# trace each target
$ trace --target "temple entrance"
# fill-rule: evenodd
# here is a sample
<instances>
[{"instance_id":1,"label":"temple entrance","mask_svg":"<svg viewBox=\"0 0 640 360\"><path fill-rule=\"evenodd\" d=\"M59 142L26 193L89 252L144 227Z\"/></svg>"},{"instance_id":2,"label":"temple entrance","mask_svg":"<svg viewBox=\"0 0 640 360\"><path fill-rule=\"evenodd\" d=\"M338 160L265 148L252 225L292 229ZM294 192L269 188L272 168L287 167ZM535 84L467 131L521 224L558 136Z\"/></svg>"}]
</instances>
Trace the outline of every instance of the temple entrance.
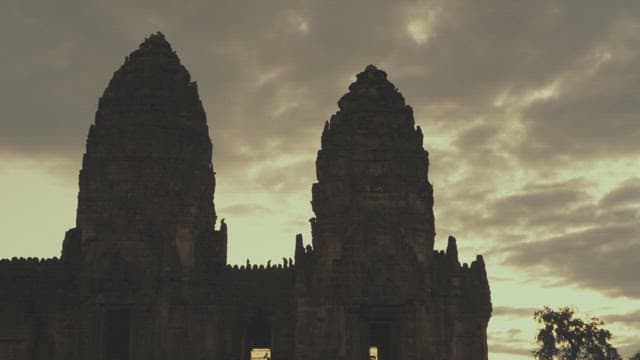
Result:
<instances>
[{"instance_id":1,"label":"temple entrance","mask_svg":"<svg viewBox=\"0 0 640 360\"><path fill-rule=\"evenodd\" d=\"M130 311L127 309L119 309L117 310L108 310L106 314L105 325L105 336L104 340L105 346L105 360L129 360L130 338Z\"/></svg>"},{"instance_id":2,"label":"temple entrance","mask_svg":"<svg viewBox=\"0 0 640 360\"><path fill-rule=\"evenodd\" d=\"M251 360L258 360L271 359L271 349L267 348L255 348L251 350Z\"/></svg>"},{"instance_id":3,"label":"temple entrance","mask_svg":"<svg viewBox=\"0 0 640 360\"><path fill-rule=\"evenodd\" d=\"M369 360L375 360L379 359L378 354L378 348L375 346L371 346L369 349Z\"/></svg>"},{"instance_id":4,"label":"temple entrance","mask_svg":"<svg viewBox=\"0 0 640 360\"><path fill-rule=\"evenodd\" d=\"M371 323L369 330L369 360L392 360L391 351L392 353L391 344L391 326L389 323L382 322L378 323Z\"/></svg>"},{"instance_id":5,"label":"temple entrance","mask_svg":"<svg viewBox=\"0 0 640 360\"><path fill-rule=\"evenodd\" d=\"M271 360L271 331L267 320L262 311L258 310L252 317L247 328L245 340L245 354L244 359L251 360Z\"/></svg>"}]
</instances>

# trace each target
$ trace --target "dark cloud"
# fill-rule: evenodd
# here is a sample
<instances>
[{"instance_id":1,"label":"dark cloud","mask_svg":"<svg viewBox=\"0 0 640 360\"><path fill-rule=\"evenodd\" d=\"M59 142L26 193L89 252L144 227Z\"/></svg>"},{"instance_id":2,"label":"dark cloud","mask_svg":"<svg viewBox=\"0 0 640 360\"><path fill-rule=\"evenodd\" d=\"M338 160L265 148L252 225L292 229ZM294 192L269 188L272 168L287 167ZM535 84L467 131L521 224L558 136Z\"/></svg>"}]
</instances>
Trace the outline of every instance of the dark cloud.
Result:
<instances>
[{"instance_id":1,"label":"dark cloud","mask_svg":"<svg viewBox=\"0 0 640 360\"><path fill-rule=\"evenodd\" d=\"M488 149L492 140L499 135L499 128L496 124L486 123L479 123L460 132L455 141L456 147L461 151L475 151L483 155Z\"/></svg>"},{"instance_id":2,"label":"dark cloud","mask_svg":"<svg viewBox=\"0 0 640 360\"><path fill-rule=\"evenodd\" d=\"M442 199L444 207L436 208L437 213L451 223L465 229L467 233L504 238L507 243L526 240L527 236L518 232L525 230L530 233L541 230L562 230L571 227L579 227L594 221L599 214L588 191L591 185L581 178L551 183L543 183L535 182L526 184L509 195L495 196L496 188L495 173L477 177L478 171L472 171L473 175L465 177L459 181L448 184L445 195L436 193L436 201Z\"/></svg>"},{"instance_id":3,"label":"dark cloud","mask_svg":"<svg viewBox=\"0 0 640 360\"><path fill-rule=\"evenodd\" d=\"M417 116L453 123L479 121L471 130L466 125L457 146L481 145L508 124L493 102L502 95L521 97L560 78L581 79L575 64L591 59L608 44L613 60L595 74L588 85L565 81L559 100L564 106L537 102L526 110L531 133L523 146L548 149L564 148L567 143L552 139L571 135L567 130L590 131L595 140L601 132L589 130L601 125L628 140L634 136L633 123L616 121L626 114L637 114L628 86L635 84L630 70L635 68L636 49L625 45L632 40L633 8L582 2L534 2L516 5L509 2L482 4L473 1L429 2L360 2L280 1L243 7L226 1L177 3L170 1L134 4L122 1L79 4L63 1L51 6L29 1L10 3L2 21L3 59L0 68L4 70L2 151L79 154L99 96L111 74L148 32L164 30L199 85L213 130L218 168L230 172L276 154L314 153L322 124L336 109L335 103L345 90L351 77L369 63L382 64L416 109L426 109ZM409 27L413 22L421 25L426 40L422 44L410 37ZM565 108L580 109L584 114L562 116ZM575 144L585 137L571 137ZM566 126L580 120L580 126ZM573 106L574 101L589 106Z\"/></svg>"},{"instance_id":4,"label":"dark cloud","mask_svg":"<svg viewBox=\"0 0 640 360\"><path fill-rule=\"evenodd\" d=\"M493 331L490 335L488 339L490 353L495 353L516 355L525 356L531 356L533 350L528 348L532 346L528 340L521 329L510 328L500 331Z\"/></svg>"},{"instance_id":5,"label":"dark cloud","mask_svg":"<svg viewBox=\"0 0 640 360\"><path fill-rule=\"evenodd\" d=\"M487 258L518 269L526 269L532 278L543 279L549 286L561 286L573 284L595 289L617 296L640 297L640 284L636 276L640 250L640 202L634 200L637 179L623 181L610 191L599 198L591 195L593 184L580 178L560 182L542 183L531 183L524 186L518 192L489 199L471 206L464 206L464 192L457 195L462 203L444 207L448 224L450 218L464 228L465 233L492 239L489 251L483 251ZM510 314L514 309L497 307L496 316L501 309Z\"/></svg>"},{"instance_id":6,"label":"dark cloud","mask_svg":"<svg viewBox=\"0 0 640 360\"><path fill-rule=\"evenodd\" d=\"M628 313L620 314L615 314L605 315L601 318L608 323L621 323L625 325L633 327L640 331L640 310L636 310Z\"/></svg>"},{"instance_id":7,"label":"dark cloud","mask_svg":"<svg viewBox=\"0 0 640 360\"><path fill-rule=\"evenodd\" d=\"M519 317L528 317L533 318L533 314L538 309L532 308L517 307L501 306L494 307L492 312L492 316L496 316Z\"/></svg>"},{"instance_id":8,"label":"dark cloud","mask_svg":"<svg viewBox=\"0 0 640 360\"><path fill-rule=\"evenodd\" d=\"M570 189L559 189L543 191L529 191L525 188L522 193L507 196L499 198L489 205L491 210L490 216L484 220L491 226L500 225L512 226L525 225L531 226L544 225L549 223L541 222L540 218L549 214L567 213L583 202L588 199L588 195L585 191Z\"/></svg>"},{"instance_id":9,"label":"dark cloud","mask_svg":"<svg viewBox=\"0 0 640 360\"><path fill-rule=\"evenodd\" d=\"M522 146L520 154L526 160L547 162L551 159L578 159L607 156L617 156L629 154L637 154L639 150L640 127L638 123L639 105L637 91L640 74L632 69L640 67L640 53L628 49L639 40L637 29L640 23L640 18L623 17L612 23L611 27L584 57L575 60L576 69L560 76L558 95L532 103L524 113L525 124L528 128L526 141Z\"/></svg>"},{"instance_id":10,"label":"dark cloud","mask_svg":"<svg viewBox=\"0 0 640 360\"><path fill-rule=\"evenodd\" d=\"M640 337L634 336L636 337L625 337L625 343L624 345L619 347L618 349L620 353L624 356L628 356L629 358L634 355L638 353L640 353Z\"/></svg>"},{"instance_id":11,"label":"dark cloud","mask_svg":"<svg viewBox=\"0 0 640 360\"><path fill-rule=\"evenodd\" d=\"M226 216L239 216L256 215L254 214L261 215L273 213L272 209L262 206L255 204L244 203L240 203L220 208L217 212Z\"/></svg>"},{"instance_id":12,"label":"dark cloud","mask_svg":"<svg viewBox=\"0 0 640 360\"><path fill-rule=\"evenodd\" d=\"M503 354L507 354L523 356L531 356L533 351L534 350L529 350L518 345L513 345L508 343L494 342L489 344L490 353Z\"/></svg>"},{"instance_id":13,"label":"dark cloud","mask_svg":"<svg viewBox=\"0 0 640 360\"><path fill-rule=\"evenodd\" d=\"M507 331L510 337L514 337L518 336L523 333L523 330L514 328L512 328Z\"/></svg>"},{"instance_id":14,"label":"dark cloud","mask_svg":"<svg viewBox=\"0 0 640 360\"><path fill-rule=\"evenodd\" d=\"M602 206L607 206L611 207L615 206L636 205L640 204L640 178L631 178L624 182L617 188L608 193L599 201Z\"/></svg>"},{"instance_id":15,"label":"dark cloud","mask_svg":"<svg viewBox=\"0 0 640 360\"><path fill-rule=\"evenodd\" d=\"M536 182L526 184L510 195L491 196L495 189L490 188L491 182L466 178L460 183L453 183L449 186L455 188L444 195L446 205L441 212L448 222L452 221L472 232L504 239L503 243L519 243L530 240L530 235L547 237L551 234L563 234L575 230L589 228L597 224L603 227L633 225L640 215L640 202L634 200L636 185L634 180L624 181L600 199L593 195L593 183L582 178L576 178L559 182L543 183ZM478 195L474 196L473 186L466 183L469 181L476 184ZM500 252L502 248L497 245L496 250Z\"/></svg>"},{"instance_id":16,"label":"dark cloud","mask_svg":"<svg viewBox=\"0 0 640 360\"><path fill-rule=\"evenodd\" d=\"M314 181L315 164L312 159L306 159L287 164L282 164L268 165L262 168L249 178L254 184L258 184L265 190L272 193L294 193L301 192L306 190L310 194L311 185Z\"/></svg>"},{"instance_id":17,"label":"dark cloud","mask_svg":"<svg viewBox=\"0 0 640 360\"><path fill-rule=\"evenodd\" d=\"M640 281L636 275L640 250L640 229L637 222L625 225L599 226L582 231L577 231L540 241L503 248L502 252L507 254L506 263L510 265L521 267L532 267L538 271L538 276L548 276L565 279L565 284L577 284L602 290L616 296L640 297Z\"/></svg>"}]
</instances>

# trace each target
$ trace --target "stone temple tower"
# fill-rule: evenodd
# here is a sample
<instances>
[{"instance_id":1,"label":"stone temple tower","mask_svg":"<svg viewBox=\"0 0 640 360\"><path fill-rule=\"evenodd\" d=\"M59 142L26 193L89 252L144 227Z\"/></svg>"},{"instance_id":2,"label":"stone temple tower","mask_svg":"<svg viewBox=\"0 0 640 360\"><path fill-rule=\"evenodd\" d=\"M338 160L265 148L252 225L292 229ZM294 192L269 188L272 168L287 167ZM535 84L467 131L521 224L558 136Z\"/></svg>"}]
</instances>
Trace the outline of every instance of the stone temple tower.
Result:
<instances>
[{"instance_id":1,"label":"stone temple tower","mask_svg":"<svg viewBox=\"0 0 640 360\"><path fill-rule=\"evenodd\" d=\"M412 110L383 71L370 64L349 87L349 92L338 101L339 110L325 125L316 164L318 182L313 185L313 207L316 217L312 220L313 250L303 250L299 244L296 260L299 275L296 285L297 301L296 359L364 359L374 351L383 359L487 359L485 334L490 306L482 258L470 268L459 265L454 237L449 240L448 254L433 252L434 240L433 189L428 180L428 154L422 146L423 136L420 128L415 126ZM458 303L463 297L465 302L477 301L472 319L463 319L459 313ZM457 289L463 278L476 280L479 286L469 295Z\"/></svg>"},{"instance_id":2,"label":"stone temple tower","mask_svg":"<svg viewBox=\"0 0 640 360\"><path fill-rule=\"evenodd\" d=\"M150 36L136 51L130 54L123 65L115 73L99 102L94 124L90 129L80 179L75 239L76 255L81 263L88 264L99 273L116 256L142 272L154 272L166 269L189 272L197 267L206 267L208 263L226 264L226 236L214 229L216 214L213 201L215 180L212 164L212 148L204 111L198 95L197 86L161 33Z\"/></svg>"},{"instance_id":3,"label":"stone temple tower","mask_svg":"<svg viewBox=\"0 0 640 360\"><path fill-rule=\"evenodd\" d=\"M420 127L415 127L412 111L394 85L387 80L386 73L370 65L361 73L357 75L357 81L349 86L349 92L338 101L340 109L325 125L316 165L318 182L313 185L313 207L316 217L313 223L313 244L322 261L331 262L338 260L362 260L364 268L370 268L370 264L387 259L393 252L400 256L408 249L422 265L429 266L434 240L433 191L428 179L428 154L422 147L423 136Z\"/></svg>"}]
</instances>

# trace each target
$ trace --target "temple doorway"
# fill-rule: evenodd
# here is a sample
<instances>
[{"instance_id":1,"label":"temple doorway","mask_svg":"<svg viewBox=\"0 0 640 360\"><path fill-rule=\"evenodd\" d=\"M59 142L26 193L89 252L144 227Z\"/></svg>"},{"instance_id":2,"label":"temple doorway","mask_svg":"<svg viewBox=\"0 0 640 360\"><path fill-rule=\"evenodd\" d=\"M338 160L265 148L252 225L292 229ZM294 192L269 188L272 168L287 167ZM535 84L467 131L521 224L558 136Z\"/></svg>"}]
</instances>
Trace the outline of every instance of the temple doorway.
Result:
<instances>
[{"instance_id":1,"label":"temple doorway","mask_svg":"<svg viewBox=\"0 0 640 360\"><path fill-rule=\"evenodd\" d=\"M392 360L391 353L391 327L389 323L381 322L379 323L371 323L369 331L369 360Z\"/></svg>"},{"instance_id":2,"label":"temple doorway","mask_svg":"<svg viewBox=\"0 0 640 360\"><path fill-rule=\"evenodd\" d=\"M245 359L250 360L270 360L272 355L271 354L272 350L271 341L271 330L268 322L264 314L261 310L258 310L249 321L246 333L245 342Z\"/></svg>"},{"instance_id":3,"label":"temple doorway","mask_svg":"<svg viewBox=\"0 0 640 360\"><path fill-rule=\"evenodd\" d=\"M260 360L271 359L271 349L267 348L255 348L251 350L251 360Z\"/></svg>"},{"instance_id":4,"label":"temple doorway","mask_svg":"<svg viewBox=\"0 0 640 360\"><path fill-rule=\"evenodd\" d=\"M377 360L379 359L378 354L378 348L375 346L370 346L369 351L369 360Z\"/></svg>"},{"instance_id":5,"label":"temple doorway","mask_svg":"<svg viewBox=\"0 0 640 360\"><path fill-rule=\"evenodd\" d=\"M106 312L105 327L105 360L129 360L130 346L130 311L127 309L118 309L116 310L109 310Z\"/></svg>"}]
</instances>

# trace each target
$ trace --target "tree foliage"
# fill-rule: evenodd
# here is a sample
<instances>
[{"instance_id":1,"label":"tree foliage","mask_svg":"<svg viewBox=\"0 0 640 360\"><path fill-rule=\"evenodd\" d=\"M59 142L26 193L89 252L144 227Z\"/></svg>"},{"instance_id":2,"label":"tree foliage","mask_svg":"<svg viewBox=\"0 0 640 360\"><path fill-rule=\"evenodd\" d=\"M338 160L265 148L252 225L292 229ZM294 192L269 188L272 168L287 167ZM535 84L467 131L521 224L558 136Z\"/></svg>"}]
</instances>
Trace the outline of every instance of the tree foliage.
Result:
<instances>
[{"instance_id":1,"label":"tree foliage","mask_svg":"<svg viewBox=\"0 0 640 360\"><path fill-rule=\"evenodd\" d=\"M544 326L537 333L537 340L539 347L534 353L535 359L544 360L622 360L617 351L609 342L612 336L609 331L601 327L605 322L595 317L585 320L574 317L575 313L574 309L567 307L560 308L556 311L546 306L534 313L535 320Z\"/></svg>"}]
</instances>

